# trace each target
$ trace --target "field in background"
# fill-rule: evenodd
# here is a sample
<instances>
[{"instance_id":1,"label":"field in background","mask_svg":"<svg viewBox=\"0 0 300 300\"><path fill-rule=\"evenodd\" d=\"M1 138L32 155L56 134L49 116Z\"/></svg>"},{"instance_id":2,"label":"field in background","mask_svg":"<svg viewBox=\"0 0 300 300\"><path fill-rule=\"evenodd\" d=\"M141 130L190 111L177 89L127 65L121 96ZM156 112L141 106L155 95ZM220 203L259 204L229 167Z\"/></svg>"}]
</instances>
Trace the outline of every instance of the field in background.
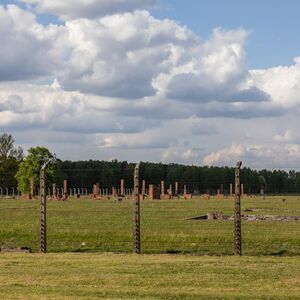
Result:
<instances>
[{"instance_id":1,"label":"field in background","mask_svg":"<svg viewBox=\"0 0 300 300\"><path fill-rule=\"evenodd\" d=\"M62 253L58 254L0 254L0 299L131 299L229 299L294 299L300 299L300 257L236 257L232 256L218 257L182 255L137 255L131 254Z\"/></svg>"},{"instance_id":2,"label":"field in background","mask_svg":"<svg viewBox=\"0 0 300 300\"><path fill-rule=\"evenodd\" d=\"M231 255L233 251L233 221L225 220L184 220L188 218L206 214L210 212L220 211L227 215L233 215L234 199L218 199L213 197L209 200L202 198L196 198L189 200L142 201L141 210L142 253L174 253L218 255ZM86 198L72 199L65 202L59 201L48 201L48 252L86 252L90 251L109 252L122 252L127 253L132 252L133 202L128 200L122 202L93 200ZM300 221L242 221L243 255L300 255ZM0 246L30 246L34 252L38 252L39 238L39 200L31 200L0 199ZM300 215L300 198L295 196L281 196L264 198L258 197L243 197L242 202L242 213L250 209L246 214L269 215Z\"/></svg>"}]
</instances>

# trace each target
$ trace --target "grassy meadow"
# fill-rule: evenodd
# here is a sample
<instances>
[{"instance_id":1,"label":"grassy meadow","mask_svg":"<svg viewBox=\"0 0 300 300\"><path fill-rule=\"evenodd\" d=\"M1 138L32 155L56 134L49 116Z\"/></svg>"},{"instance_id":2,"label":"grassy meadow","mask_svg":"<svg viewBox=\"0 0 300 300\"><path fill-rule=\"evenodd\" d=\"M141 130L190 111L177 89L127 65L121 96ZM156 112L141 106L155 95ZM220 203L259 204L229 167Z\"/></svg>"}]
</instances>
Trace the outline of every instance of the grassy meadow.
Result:
<instances>
[{"instance_id":1,"label":"grassy meadow","mask_svg":"<svg viewBox=\"0 0 300 300\"><path fill-rule=\"evenodd\" d=\"M126 299L224 299L263 299L267 300L278 299L300 299L300 256L280 257L241 257L227 256L221 257L182 255L145 255L121 254L81 253L19 254L6 254L0 255L0 299Z\"/></svg>"},{"instance_id":2,"label":"grassy meadow","mask_svg":"<svg viewBox=\"0 0 300 300\"><path fill-rule=\"evenodd\" d=\"M48 201L48 254L0 253L0 299L226 299L300 299L300 221L242 221L243 250L244 256L238 257L232 255L233 241L233 221L186 220L185 219L221 210L225 215L233 215L233 199L195 198L191 200L143 201L141 205L142 255L132 254L132 237L133 203L129 200L120 202L95 200L84 198L65 201ZM0 199L0 245L13 247L30 246L34 252L38 252L39 236L39 200ZM242 201L242 211L252 210L246 214L271 215L300 215L300 200L296 197L283 197L252 198L244 197Z\"/></svg>"},{"instance_id":3,"label":"grassy meadow","mask_svg":"<svg viewBox=\"0 0 300 300\"><path fill-rule=\"evenodd\" d=\"M186 220L186 218L202 215L215 211L221 211L227 215L233 215L234 199L212 199L197 198L186 200L142 201L141 212L142 252L146 254L153 254L164 253L168 254L231 255L233 251L233 221L225 220ZM119 202L94 200L86 198L72 199L65 202L59 201L48 201L48 228L48 252L105 252L132 253L133 203L129 200ZM242 221L243 255L300 255L300 221ZM39 200L0 199L0 246L27 246L32 248L33 252L37 252L39 243ZM245 197L242 200L242 213L245 213L245 209L253 209L246 214L271 215L300 215L300 197L286 196L284 197L267 197L266 199Z\"/></svg>"}]
</instances>

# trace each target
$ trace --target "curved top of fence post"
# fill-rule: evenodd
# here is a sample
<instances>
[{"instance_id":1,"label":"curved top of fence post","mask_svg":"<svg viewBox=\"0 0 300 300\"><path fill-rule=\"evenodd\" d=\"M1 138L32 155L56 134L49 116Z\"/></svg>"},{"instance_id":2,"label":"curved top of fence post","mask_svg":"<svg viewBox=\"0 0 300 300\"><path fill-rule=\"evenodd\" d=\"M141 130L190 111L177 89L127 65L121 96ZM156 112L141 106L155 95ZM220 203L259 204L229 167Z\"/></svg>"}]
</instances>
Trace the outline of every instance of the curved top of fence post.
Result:
<instances>
[{"instance_id":1,"label":"curved top of fence post","mask_svg":"<svg viewBox=\"0 0 300 300\"><path fill-rule=\"evenodd\" d=\"M51 163L53 163L57 160L56 159L54 156L53 158L49 158L45 160L41 168L41 170L45 170L47 166Z\"/></svg>"},{"instance_id":2,"label":"curved top of fence post","mask_svg":"<svg viewBox=\"0 0 300 300\"><path fill-rule=\"evenodd\" d=\"M242 161L237 161L236 166L238 168L240 168L242 164Z\"/></svg>"},{"instance_id":3,"label":"curved top of fence post","mask_svg":"<svg viewBox=\"0 0 300 300\"><path fill-rule=\"evenodd\" d=\"M140 164L142 163L138 162L135 167L134 174L134 176L135 178L139 176L139 172Z\"/></svg>"}]
</instances>

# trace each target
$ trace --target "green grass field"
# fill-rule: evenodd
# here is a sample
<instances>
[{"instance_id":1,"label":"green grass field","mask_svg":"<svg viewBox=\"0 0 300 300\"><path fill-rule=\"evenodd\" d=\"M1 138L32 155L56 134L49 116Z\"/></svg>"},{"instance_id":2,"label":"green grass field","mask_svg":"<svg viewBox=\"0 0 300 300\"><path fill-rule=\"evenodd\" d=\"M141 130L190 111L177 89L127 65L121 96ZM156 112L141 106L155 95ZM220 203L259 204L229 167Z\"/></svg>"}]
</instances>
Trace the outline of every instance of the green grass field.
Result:
<instances>
[{"instance_id":1,"label":"green grass field","mask_svg":"<svg viewBox=\"0 0 300 300\"><path fill-rule=\"evenodd\" d=\"M228 215L233 215L233 199L220 199L212 198L208 200L201 198L190 200L142 201L141 210L142 252L150 254L157 253L170 253L220 255L231 255L233 251L233 222L226 220L219 221L191 220L184 219L214 211L221 211ZM133 202L129 200L121 202L92 200L88 198L84 199L72 199L66 202L48 201L48 252L121 252L128 253L132 252ZM300 221L258 221L254 222L244 221L242 225L243 251L244 255L300 255ZM34 252L38 252L39 236L39 204L37 200L31 201L7 199L0 199L0 246L30 246ZM242 198L242 212L246 209L254 209L246 214L270 215L300 215L300 202L299 197L284 197L286 201L282 201L283 197L251 198Z\"/></svg>"},{"instance_id":2,"label":"green grass field","mask_svg":"<svg viewBox=\"0 0 300 300\"><path fill-rule=\"evenodd\" d=\"M122 254L76 253L54 253L49 254L0 254L0 299L7 299L164 299L269 299L300 299L300 257L236 257L232 256L218 257L182 255L144 255Z\"/></svg>"},{"instance_id":3,"label":"green grass field","mask_svg":"<svg viewBox=\"0 0 300 300\"><path fill-rule=\"evenodd\" d=\"M300 299L300 221L270 221L242 222L243 249L244 257L233 257L233 221L225 221L186 220L184 219L220 210L227 215L233 215L233 199L203 199L160 201L143 201L141 206L142 224L142 255L132 255L133 202L128 200L120 203L112 201L98 201L87 199L72 199L66 202L48 201L48 251L53 253L41 254L37 253L31 254L1 253L0 258L0 299L245 299ZM8 199L0 199L0 245L13 247L30 246L34 252L38 252L39 236L39 202ZM267 197L267 199L255 198L243 198L242 203L242 210L253 209L246 214L271 215L300 215L300 200L296 197Z\"/></svg>"}]
</instances>

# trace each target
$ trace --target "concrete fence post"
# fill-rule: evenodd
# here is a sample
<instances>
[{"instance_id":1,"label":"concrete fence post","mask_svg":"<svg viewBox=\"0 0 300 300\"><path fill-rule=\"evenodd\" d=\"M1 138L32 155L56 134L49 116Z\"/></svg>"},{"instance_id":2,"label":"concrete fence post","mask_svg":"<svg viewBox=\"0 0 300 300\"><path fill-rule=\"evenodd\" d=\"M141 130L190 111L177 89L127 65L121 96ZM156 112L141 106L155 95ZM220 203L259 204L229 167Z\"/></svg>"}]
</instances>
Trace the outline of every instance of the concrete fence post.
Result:
<instances>
[{"instance_id":1,"label":"concrete fence post","mask_svg":"<svg viewBox=\"0 0 300 300\"><path fill-rule=\"evenodd\" d=\"M47 211L46 206L47 202L46 191L47 190L46 183L46 169L49 163L55 160L53 158L45 161L40 170L40 252L45 253L47 252Z\"/></svg>"},{"instance_id":2,"label":"concrete fence post","mask_svg":"<svg viewBox=\"0 0 300 300\"><path fill-rule=\"evenodd\" d=\"M139 173L140 163L139 163L135 165L134 176L134 226L133 239L134 245L133 245L135 253L139 254L141 253L141 249L140 224L140 207L139 188Z\"/></svg>"},{"instance_id":3,"label":"concrete fence post","mask_svg":"<svg viewBox=\"0 0 300 300\"><path fill-rule=\"evenodd\" d=\"M242 255L242 246L241 225L241 196L240 175L240 170L242 163L241 161L238 161L236 165L235 172L235 204L234 225L234 254L237 255Z\"/></svg>"}]
</instances>

